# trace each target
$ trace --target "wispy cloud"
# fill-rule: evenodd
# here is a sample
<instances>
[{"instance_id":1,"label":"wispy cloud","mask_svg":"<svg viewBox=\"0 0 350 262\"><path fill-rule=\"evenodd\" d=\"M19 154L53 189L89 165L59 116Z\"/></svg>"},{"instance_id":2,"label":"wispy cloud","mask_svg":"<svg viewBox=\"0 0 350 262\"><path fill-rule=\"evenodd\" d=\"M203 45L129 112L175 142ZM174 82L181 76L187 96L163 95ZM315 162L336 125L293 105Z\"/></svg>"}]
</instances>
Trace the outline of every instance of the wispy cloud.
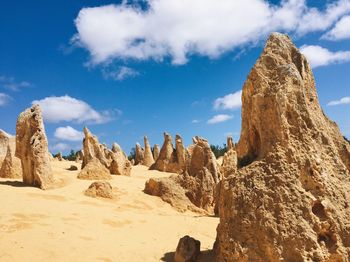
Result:
<instances>
[{"instance_id":1,"label":"wispy cloud","mask_svg":"<svg viewBox=\"0 0 350 262\"><path fill-rule=\"evenodd\" d=\"M307 58L313 68L324 66L332 64L338 64L348 62L350 61L350 51L339 51L333 52L323 47L316 45L303 45L300 49L300 50Z\"/></svg>"},{"instance_id":2,"label":"wispy cloud","mask_svg":"<svg viewBox=\"0 0 350 262\"><path fill-rule=\"evenodd\" d=\"M235 109L240 108L242 104L241 99L242 94L242 90L240 90L238 91L227 95L223 97L217 98L214 102L214 109L217 110L224 110L228 109L232 110Z\"/></svg>"},{"instance_id":3,"label":"wispy cloud","mask_svg":"<svg viewBox=\"0 0 350 262\"><path fill-rule=\"evenodd\" d=\"M337 0L317 8L307 6L307 0L289 0L281 1L276 5L266 0L242 0L228 1L206 0L179 0L175 1L161 0L153 1L147 0L142 2L149 8L142 8L136 3L128 5L125 1L118 5L114 4L90 8L82 8L75 20L77 34L72 38L72 42L76 45L87 49L91 56L91 64L108 63L115 59L122 61L127 59L138 60L149 60L162 61L166 58L170 58L173 64L185 64L192 54L215 58L228 51L254 44L264 39L271 31L280 31L292 33L300 36L312 32L323 32L329 29L342 17L350 12L350 0Z\"/></svg>"},{"instance_id":4,"label":"wispy cloud","mask_svg":"<svg viewBox=\"0 0 350 262\"><path fill-rule=\"evenodd\" d=\"M334 106L346 104L350 104L350 97L344 97L338 100L335 100L331 101L326 105L330 106Z\"/></svg>"},{"instance_id":5,"label":"wispy cloud","mask_svg":"<svg viewBox=\"0 0 350 262\"><path fill-rule=\"evenodd\" d=\"M57 151L61 152L63 151L70 150L72 147L69 145L65 143L59 142L61 143L57 143L51 146L50 145L50 150L53 151Z\"/></svg>"},{"instance_id":6,"label":"wispy cloud","mask_svg":"<svg viewBox=\"0 0 350 262\"><path fill-rule=\"evenodd\" d=\"M215 124L228 121L229 120L233 118L233 116L232 115L224 114L219 114L214 116L206 122L208 123L206 124Z\"/></svg>"},{"instance_id":7,"label":"wispy cloud","mask_svg":"<svg viewBox=\"0 0 350 262\"><path fill-rule=\"evenodd\" d=\"M124 66L120 66L118 69L113 71L105 69L102 70L103 77L106 79L110 79L118 81L120 81L124 80L128 78L133 78L139 75L140 73L134 69Z\"/></svg>"},{"instance_id":8,"label":"wispy cloud","mask_svg":"<svg viewBox=\"0 0 350 262\"><path fill-rule=\"evenodd\" d=\"M79 123L85 123L100 124L108 122L114 119L115 116L120 117L121 111L117 109L99 112L94 109L87 103L81 100L66 95L58 97L55 96L47 97L43 99L33 101L32 104L39 104L42 110L43 114L44 120L48 122L57 123L63 121L69 122L71 121Z\"/></svg>"},{"instance_id":9,"label":"wispy cloud","mask_svg":"<svg viewBox=\"0 0 350 262\"><path fill-rule=\"evenodd\" d=\"M326 39L334 41L346 39L349 39L350 37L350 15L346 16L345 16L339 20L333 28L328 32L321 37L324 39Z\"/></svg>"},{"instance_id":10,"label":"wispy cloud","mask_svg":"<svg viewBox=\"0 0 350 262\"><path fill-rule=\"evenodd\" d=\"M72 141L82 141L84 136L83 132L77 130L70 126L65 126L67 127L59 127L55 130L54 137L61 140Z\"/></svg>"},{"instance_id":11,"label":"wispy cloud","mask_svg":"<svg viewBox=\"0 0 350 262\"><path fill-rule=\"evenodd\" d=\"M11 100L11 97L8 95L4 93L0 93L0 107L7 105L10 100Z\"/></svg>"},{"instance_id":12,"label":"wispy cloud","mask_svg":"<svg viewBox=\"0 0 350 262\"><path fill-rule=\"evenodd\" d=\"M2 75L0 75L0 84L5 88L14 91L18 91L23 88L30 87L33 85L27 81L16 81L14 77L10 77Z\"/></svg>"},{"instance_id":13,"label":"wispy cloud","mask_svg":"<svg viewBox=\"0 0 350 262\"><path fill-rule=\"evenodd\" d=\"M190 122L193 124L201 123L200 122L200 120L196 119L195 119Z\"/></svg>"}]
</instances>

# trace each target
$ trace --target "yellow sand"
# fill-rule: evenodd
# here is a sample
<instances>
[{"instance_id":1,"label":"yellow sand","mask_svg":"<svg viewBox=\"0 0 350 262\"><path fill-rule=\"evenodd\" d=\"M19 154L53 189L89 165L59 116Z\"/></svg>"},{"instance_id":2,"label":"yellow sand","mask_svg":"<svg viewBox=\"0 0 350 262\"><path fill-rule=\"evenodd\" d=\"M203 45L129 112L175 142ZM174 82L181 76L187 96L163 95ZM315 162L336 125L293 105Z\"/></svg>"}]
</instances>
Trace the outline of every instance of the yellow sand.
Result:
<instances>
[{"instance_id":1,"label":"yellow sand","mask_svg":"<svg viewBox=\"0 0 350 262\"><path fill-rule=\"evenodd\" d=\"M71 164L80 166L74 162L62 161L64 162L52 161L55 177L62 179L67 184L63 187L46 191L31 187L23 187L22 183L7 179L0 179L0 261L138 261L171 261L179 239L187 234L201 241L202 250L211 249L215 239L218 218L210 217L203 217L191 212L180 213L157 197L147 195L142 191L146 180L150 177L158 177L167 176L171 174L154 171L149 171L143 166L133 167L131 177L115 176L109 181L116 190L117 198L113 200L97 199L85 196L83 192L93 182L75 179L78 171L67 171ZM207 255L205 260L211 260Z\"/></svg>"}]
</instances>

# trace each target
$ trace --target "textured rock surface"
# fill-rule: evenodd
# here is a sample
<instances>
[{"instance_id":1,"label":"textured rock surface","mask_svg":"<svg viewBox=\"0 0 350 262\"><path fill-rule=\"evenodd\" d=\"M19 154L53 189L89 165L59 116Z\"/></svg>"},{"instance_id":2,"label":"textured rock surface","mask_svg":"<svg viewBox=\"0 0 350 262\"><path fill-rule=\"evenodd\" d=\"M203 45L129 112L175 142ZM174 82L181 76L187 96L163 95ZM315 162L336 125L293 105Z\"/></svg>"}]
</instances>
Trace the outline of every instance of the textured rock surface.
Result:
<instances>
[{"instance_id":1,"label":"textured rock surface","mask_svg":"<svg viewBox=\"0 0 350 262\"><path fill-rule=\"evenodd\" d=\"M21 160L23 176L23 182L26 184L41 187L39 188L46 189L52 187L54 180L51 169L49 155L47 138L45 132L44 125L40 108L38 105L34 105L20 114L17 120L16 129L16 151L15 155Z\"/></svg>"},{"instance_id":2,"label":"textured rock surface","mask_svg":"<svg viewBox=\"0 0 350 262\"><path fill-rule=\"evenodd\" d=\"M18 165L16 166L14 162L14 158L12 154L10 146L8 145L7 149L7 153L5 158L2 163L0 170L0 177L3 178L20 178L22 177L22 173L21 170Z\"/></svg>"},{"instance_id":3,"label":"textured rock surface","mask_svg":"<svg viewBox=\"0 0 350 262\"><path fill-rule=\"evenodd\" d=\"M109 182L103 181L99 181L97 182L93 182L85 192L85 195L92 197L97 197L113 199L113 189Z\"/></svg>"},{"instance_id":4,"label":"textured rock surface","mask_svg":"<svg viewBox=\"0 0 350 262\"><path fill-rule=\"evenodd\" d=\"M136 143L135 152L135 159L134 164L137 165L142 164L144 157L144 151L140 144L138 143Z\"/></svg>"},{"instance_id":5,"label":"textured rock surface","mask_svg":"<svg viewBox=\"0 0 350 262\"><path fill-rule=\"evenodd\" d=\"M119 175L130 176L131 170L131 164L126 155L121 148L117 143L114 143L112 147L112 154L109 155L112 159L112 161L110 165L110 173L113 174Z\"/></svg>"},{"instance_id":6,"label":"textured rock surface","mask_svg":"<svg viewBox=\"0 0 350 262\"><path fill-rule=\"evenodd\" d=\"M173 162L173 153L174 149L173 147L171 135L167 133L164 133L164 142L159 154L159 155L156 161L150 168L150 169L155 170L166 172L169 170L168 165Z\"/></svg>"},{"instance_id":7,"label":"textured rock surface","mask_svg":"<svg viewBox=\"0 0 350 262\"><path fill-rule=\"evenodd\" d=\"M7 155L8 151L8 146L10 147L11 157L11 165L14 170L16 177L21 177L22 175L22 171L21 162L19 158L15 157L16 139L16 137L11 135L0 129L0 165L1 167L3 161ZM5 164L8 165L8 164L9 163Z\"/></svg>"},{"instance_id":8,"label":"textured rock surface","mask_svg":"<svg viewBox=\"0 0 350 262\"><path fill-rule=\"evenodd\" d=\"M275 33L270 36L263 52L251 71L243 87L242 102L242 129L237 151L240 166L235 175L229 177L221 182L219 205L220 223L217 229L217 237L215 248L217 261L350 261L350 193L350 146L344 139L335 123L329 120L323 113L318 101L313 75L310 67L305 58L292 43L288 36Z\"/></svg>"},{"instance_id":9,"label":"textured rock surface","mask_svg":"<svg viewBox=\"0 0 350 262\"><path fill-rule=\"evenodd\" d=\"M157 144L155 144L153 148L153 156L155 162L157 159L158 159L160 151L159 145Z\"/></svg>"},{"instance_id":10,"label":"textured rock surface","mask_svg":"<svg viewBox=\"0 0 350 262\"><path fill-rule=\"evenodd\" d=\"M199 256L200 254L200 248L201 242L191 237L186 235L180 239L175 253L174 262L195 262Z\"/></svg>"},{"instance_id":11,"label":"textured rock surface","mask_svg":"<svg viewBox=\"0 0 350 262\"><path fill-rule=\"evenodd\" d=\"M154 164L149 169L165 172L171 172L180 174L186 171L188 157L188 153L185 147L184 147L182 139L180 135L176 135L175 142L175 150L173 147L172 138L170 134L164 132L164 142L159 154Z\"/></svg>"},{"instance_id":12,"label":"textured rock surface","mask_svg":"<svg viewBox=\"0 0 350 262\"><path fill-rule=\"evenodd\" d=\"M146 135L144 138L144 156L142 162L142 164L148 167L150 167L154 162L152 151L147 137Z\"/></svg>"},{"instance_id":13,"label":"textured rock surface","mask_svg":"<svg viewBox=\"0 0 350 262\"><path fill-rule=\"evenodd\" d=\"M105 180L110 179L112 178L108 169L103 165L101 163L98 159L95 158L88 162L88 163L79 173L77 177L77 178L85 180Z\"/></svg>"},{"instance_id":14,"label":"textured rock surface","mask_svg":"<svg viewBox=\"0 0 350 262\"><path fill-rule=\"evenodd\" d=\"M237 154L233 141L232 137L228 137L227 140L227 151L224 155L221 166L220 170L223 177L227 177L235 173L237 169Z\"/></svg>"},{"instance_id":15,"label":"textured rock surface","mask_svg":"<svg viewBox=\"0 0 350 262\"><path fill-rule=\"evenodd\" d=\"M84 133L85 137L83 141L83 156L82 169L91 161L94 159L98 159L101 163L103 165L108 168L109 166L109 162L107 158L106 157L105 146L100 144L96 136L95 136L91 133L87 127L84 128Z\"/></svg>"},{"instance_id":16,"label":"textured rock surface","mask_svg":"<svg viewBox=\"0 0 350 262\"><path fill-rule=\"evenodd\" d=\"M188 163L188 168L181 174L172 176L165 178L153 178L146 182L145 192L149 194L161 197L166 202L170 203L173 207L182 212L190 209L197 212L199 208L213 214L215 193L215 189L220 177L217 166L216 159L210 148L209 143L204 139L197 137L195 141L196 143L193 147L191 158L186 160ZM193 208L194 205L197 208Z\"/></svg>"}]
</instances>

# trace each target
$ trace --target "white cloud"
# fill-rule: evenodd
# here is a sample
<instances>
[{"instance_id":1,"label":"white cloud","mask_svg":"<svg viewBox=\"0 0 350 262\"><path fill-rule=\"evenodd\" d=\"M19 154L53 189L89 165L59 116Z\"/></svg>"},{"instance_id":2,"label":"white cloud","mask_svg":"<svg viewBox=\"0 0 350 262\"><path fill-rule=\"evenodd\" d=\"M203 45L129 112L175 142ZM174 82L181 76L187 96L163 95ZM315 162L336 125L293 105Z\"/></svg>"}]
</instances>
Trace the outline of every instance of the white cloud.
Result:
<instances>
[{"instance_id":1,"label":"white cloud","mask_svg":"<svg viewBox=\"0 0 350 262\"><path fill-rule=\"evenodd\" d=\"M189 56L195 54L215 58L227 51L249 44L253 44L263 39L272 31L284 31L301 35L311 32L326 30L344 15L350 12L350 0L339 0L322 7L322 11L315 8L309 8L306 4L306 0L284 0L278 5L274 5L266 0L236 0L232 1L202 0L178 0L174 1L164 0L146 0L147 10L141 9L135 1L128 5L126 1L119 5L110 5L81 9L75 21L77 33L72 39L72 43L86 49L90 52L92 64L107 63L114 59L126 60L125 59L145 60L152 59L160 62L165 58L171 58L173 64L185 64Z\"/></svg>"},{"instance_id":2,"label":"white cloud","mask_svg":"<svg viewBox=\"0 0 350 262\"><path fill-rule=\"evenodd\" d=\"M84 136L83 132L81 132L75 129L70 126L65 126L67 127L59 127L56 129L54 134L55 138L62 140L73 141L82 141L84 137Z\"/></svg>"},{"instance_id":3,"label":"white cloud","mask_svg":"<svg viewBox=\"0 0 350 262\"><path fill-rule=\"evenodd\" d=\"M121 66L115 71L111 71L103 70L102 73L104 78L107 79L112 79L117 81L121 81L126 79L135 77L139 75L139 72L131 68L125 66Z\"/></svg>"},{"instance_id":4,"label":"white cloud","mask_svg":"<svg viewBox=\"0 0 350 262\"><path fill-rule=\"evenodd\" d=\"M343 18L339 20L333 28L322 37L323 39L334 40L341 40L350 38L350 16L344 16Z\"/></svg>"},{"instance_id":5,"label":"white cloud","mask_svg":"<svg viewBox=\"0 0 350 262\"><path fill-rule=\"evenodd\" d=\"M21 82L16 81L14 77L10 77L2 75L0 75L0 82L3 87L7 89L9 89L13 91L18 91L22 88L28 87L32 86L32 84L26 81L19 81Z\"/></svg>"},{"instance_id":6,"label":"white cloud","mask_svg":"<svg viewBox=\"0 0 350 262\"><path fill-rule=\"evenodd\" d=\"M221 110L229 109L231 110L236 109L241 107L242 103L241 98L242 94L242 90L240 90L238 91L227 95L223 97L217 98L214 102L214 109L218 110L222 109Z\"/></svg>"},{"instance_id":7,"label":"white cloud","mask_svg":"<svg viewBox=\"0 0 350 262\"><path fill-rule=\"evenodd\" d=\"M227 121L233 118L233 116L231 115L223 114L220 114L216 115L207 121L207 124L215 124Z\"/></svg>"},{"instance_id":8,"label":"white cloud","mask_svg":"<svg viewBox=\"0 0 350 262\"><path fill-rule=\"evenodd\" d=\"M44 120L49 122L56 123L63 121L73 121L79 123L94 123L98 124L105 123L111 120L112 116L112 112L108 111L105 111L101 113L93 109L90 105L83 101L71 97L67 95L59 97L53 96L38 100L33 101L32 104L39 104L42 110L43 114Z\"/></svg>"},{"instance_id":9,"label":"white cloud","mask_svg":"<svg viewBox=\"0 0 350 262\"><path fill-rule=\"evenodd\" d=\"M191 121L192 124L196 124L200 122L199 120L195 119Z\"/></svg>"},{"instance_id":10,"label":"white cloud","mask_svg":"<svg viewBox=\"0 0 350 262\"><path fill-rule=\"evenodd\" d=\"M11 98L10 96L4 93L0 93L0 107L3 106L7 105L7 104Z\"/></svg>"},{"instance_id":11,"label":"white cloud","mask_svg":"<svg viewBox=\"0 0 350 262\"><path fill-rule=\"evenodd\" d=\"M307 58L313 68L324 66L331 64L336 64L348 62L350 61L350 51L339 51L333 52L327 49L317 45L305 45L300 48L300 50Z\"/></svg>"},{"instance_id":12,"label":"white cloud","mask_svg":"<svg viewBox=\"0 0 350 262\"><path fill-rule=\"evenodd\" d=\"M53 151L58 151L60 152L65 151L71 149L71 146L65 143L58 143L56 144L52 145L54 146L50 146L50 150Z\"/></svg>"},{"instance_id":13,"label":"white cloud","mask_svg":"<svg viewBox=\"0 0 350 262\"><path fill-rule=\"evenodd\" d=\"M344 97L339 100L330 101L327 105L329 106L333 106L346 104L350 104L350 97Z\"/></svg>"}]
</instances>

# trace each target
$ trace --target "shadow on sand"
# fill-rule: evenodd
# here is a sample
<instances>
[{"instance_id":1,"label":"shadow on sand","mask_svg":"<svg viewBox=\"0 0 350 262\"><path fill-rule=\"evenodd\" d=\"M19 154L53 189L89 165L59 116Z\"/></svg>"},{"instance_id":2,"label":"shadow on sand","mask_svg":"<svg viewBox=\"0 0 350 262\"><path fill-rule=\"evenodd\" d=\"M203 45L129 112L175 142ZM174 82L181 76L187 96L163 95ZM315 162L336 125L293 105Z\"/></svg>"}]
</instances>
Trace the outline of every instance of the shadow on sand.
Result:
<instances>
[{"instance_id":1,"label":"shadow on sand","mask_svg":"<svg viewBox=\"0 0 350 262\"><path fill-rule=\"evenodd\" d=\"M22 181L9 180L7 181L0 181L0 185L5 185L15 187L30 187L30 186L23 183Z\"/></svg>"},{"instance_id":2,"label":"shadow on sand","mask_svg":"<svg viewBox=\"0 0 350 262\"><path fill-rule=\"evenodd\" d=\"M214 256L214 252L211 250L204 250L206 251L201 251L201 255L198 257L197 261L200 262L210 262L215 261ZM175 252L166 252L161 259L161 261L170 262L174 262L174 260Z\"/></svg>"}]
</instances>

